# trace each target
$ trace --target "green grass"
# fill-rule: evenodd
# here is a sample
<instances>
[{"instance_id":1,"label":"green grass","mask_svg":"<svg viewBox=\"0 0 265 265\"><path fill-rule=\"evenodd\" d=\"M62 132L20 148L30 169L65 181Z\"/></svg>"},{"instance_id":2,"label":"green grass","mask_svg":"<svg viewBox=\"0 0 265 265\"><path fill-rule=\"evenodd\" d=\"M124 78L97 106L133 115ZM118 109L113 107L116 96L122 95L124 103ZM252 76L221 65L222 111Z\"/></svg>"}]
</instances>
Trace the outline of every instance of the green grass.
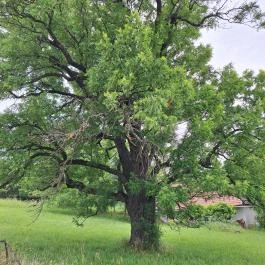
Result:
<instances>
[{"instance_id":1,"label":"green grass","mask_svg":"<svg viewBox=\"0 0 265 265\"><path fill-rule=\"evenodd\" d=\"M28 204L10 200L0 200L0 239L7 239L13 247L23 259L29 261L24 264L32 264L29 262L35 260L38 264L97 265L101 264L148 265L236 265L265 265L265 232L261 231L244 231L240 233L236 233L233 229L225 232L218 230L213 231L206 228L196 229L187 229L183 228L179 231L170 230L168 227L162 227L163 233L162 241L164 248L159 252L151 252L147 253L139 252L135 252L125 246L125 243L129 236L130 226L125 220L105 217L93 217L87 220L84 227L80 228L73 225L72 220L72 216L61 213L51 212L44 210L38 220L32 224L33 216L32 208Z\"/></svg>"}]
</instances>

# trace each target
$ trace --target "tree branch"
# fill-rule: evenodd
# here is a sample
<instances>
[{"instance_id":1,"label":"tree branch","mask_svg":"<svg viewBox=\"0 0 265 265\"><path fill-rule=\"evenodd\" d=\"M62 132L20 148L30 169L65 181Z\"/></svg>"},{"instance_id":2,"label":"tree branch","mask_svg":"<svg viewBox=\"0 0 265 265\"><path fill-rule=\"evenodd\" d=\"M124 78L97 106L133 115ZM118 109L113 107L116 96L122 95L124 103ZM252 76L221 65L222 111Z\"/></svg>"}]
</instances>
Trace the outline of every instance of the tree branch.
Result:
<instances>
[{"instance_id":1,"label":"tree branch","mask_svg":"<svg viewBox=\"0 0 265 265\"><path fill-rule=\"evenodd\" d=\"M47 30L50 35L52 39L47 38L46 41L56 48L61 51L65 58L67 62L71 65L84 73L86 72L86 70L85 66L81 64L76 62L72 57L65 46L59 40L55 34L52 29L53 13L52 11L52 13L48 13L49 20L47 28Z\"/></svg>"},{"instance_id":2,"label":"tree branch","mask_svg":"<svg viewBox=\"0 0 265 265\"><path fill-rule=\"evenodd\" d=\"M116 176L120 177L124 177L122 173L121 172L106 165L99 163L91 161L89 161L81 159L71 159L73 160L68 160L66 164L69 165L77 165L89 167L101 170Z\"/></svg>"},{"instance_id":3,"label":"tree branch","mask_svg":"<svg viewBox=\"0 0 265 265\"><path fill-rule=\"evenodd\" d=\"M65 183L67 187L68 188L72 188L76 189L80 192L82 192L90 194L97 194L98 192L98 190L97 189L86 186L83 182L76 180L72 179L67 176L65 178ZM111 192L109 195L115 199L119 201L120 201L124 202L126 198L126 195L122 192Z\"/></svg>"},{"instance_id":4,"label":"tree branch","mask_svg":"<svg viewBox=\"0 0 265 265\"><path fill-rule=\"evenodd\" d=\"M123 181L125 184L128 180L132 171L132 163L129 152L126 146L125 141L125 140L120 137L116 137L114 141L117 149L122 167L123 168L123 172L127 172L127 175L125 176L122 175L123 179Z\"/></svg>"},{"instance_id":5,"label":"tree branch","mask_svg":"<svg viewBox=\"0 0 265 265\"><path fill-rule=\"evenodd\" d=\"M204 159L200 159L200 161L199 162L202 167L207 168L211 168L211 160L214 155L218 155L219 153L219 149L221 146L221 145L225 143L225 140L237 133L240 132L242 132L242 129L240 128L236 128L238 129L233 129L233 130L226 134L222 133L223 135L223 139L219 141L214 145L212 149L207 155Z\"/></svg>"},{"instance_id":6,"label":"tree branch","mask_svg":"<svg viewBox=\"0 0 265 265\"><path fill-rule=\"evenodd\" d=\"M162 0L156 0L156 14L155 27L157 27L159 23L160 18L162 11Z\"/></svg>"},{"instance_id":7,"label":"tree branch","mask_svg":"<svg viewBox=\"0 0 265 265\"><path fill-rule=\"evenodd\" d=\"M13 97L17 99L28 98L26 97L35 96L39 96L44 93L53 94L57 94L63 96L69 97L83 101L86 98L83 96L77 95L69 92L61 91L53 89L48 89L50 90L42 90L34 92L30 92L20 95L18 95L12 91L7 92Z\"/></svg>"}]
</instances>

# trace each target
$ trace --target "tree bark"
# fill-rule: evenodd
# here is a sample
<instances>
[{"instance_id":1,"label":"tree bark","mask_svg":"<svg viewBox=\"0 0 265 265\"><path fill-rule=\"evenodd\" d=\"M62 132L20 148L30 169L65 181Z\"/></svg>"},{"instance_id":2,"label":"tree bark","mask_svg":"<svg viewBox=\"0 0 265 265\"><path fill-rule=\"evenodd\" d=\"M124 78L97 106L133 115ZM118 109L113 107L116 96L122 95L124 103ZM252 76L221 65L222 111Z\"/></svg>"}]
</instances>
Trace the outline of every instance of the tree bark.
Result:
<instances>
[{"instance_id":1,"label":"tree bark","mask_svg":"<svg viewBox=\"0 0 265 265\"><path fill-rule=\"evenodd\" d=\"M139 193L135 194L130 194L128 197L127 203L126 205L128 213L130 217L131 225L131 234L129 243L133 247L137 249L157 249L159 245L159 231L158 227L156 223L156 216L155 197L149 197L143 189Z\"/></svg>"},{"instance_id":2,"label":"tree bark","mask_svg":"<svg viewBox=\"0 0 265 265\"><path fill-rule=\"evenodd\" d=\"M126 140L121 138L116 138L115 142L119 154L120 160L125 178L121 180L126 190L127 195L125 200L126 208L130 218L131 226L131 234L129 242L131 246L137 249L156 249L159 245L159 230L156 221L156 210L155 195L149 196L147 188L145 184L148 178L148 169L150 165L150 155L149 146L142 141L138 139L132 134L128 142L128 147L126 144ZM135 181L141 184L139 190L133 192L130 187L130 183ZM140 130L140 125L133 121L134 128L138 131Z\"/></svg>"}]
</instances>

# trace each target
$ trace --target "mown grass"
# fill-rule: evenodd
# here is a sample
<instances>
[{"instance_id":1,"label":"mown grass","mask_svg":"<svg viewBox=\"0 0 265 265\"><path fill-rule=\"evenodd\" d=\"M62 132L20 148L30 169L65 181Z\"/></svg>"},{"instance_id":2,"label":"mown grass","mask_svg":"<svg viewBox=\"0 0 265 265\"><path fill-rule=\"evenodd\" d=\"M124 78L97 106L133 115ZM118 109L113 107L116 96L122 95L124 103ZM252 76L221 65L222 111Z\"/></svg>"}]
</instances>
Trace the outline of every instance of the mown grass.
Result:
<instances>
[{"instance_id":1,"label":"mown grass","mask_svg":"<svg viewBox=\"0 0 265 265\"><path fill-rule=\"evenodd\" d=\"M105 216L99 217L93 217L87 220L84 227L76 227L72 222L72 216L60 213L51 212L44 210L37 221L33 223L33 210L28 204L16 201L8 200L0 200L0 239L7 239L13 247L26 262L23 264L97 265L101 264L148 265L156 265L160 264L167 265L265 265L265 232L259 231L245 231L238 233L234 230L224 231L217 230L213 231L206 228L196 229L187 229L183 228L179 231L170 230L167 226L162 226L163 238L162 236L163 247L160 252L135 252L127 247L125 243L129 236L130 227L129 224L121 219L109 218Z\"/></svg>"}]
</instances>

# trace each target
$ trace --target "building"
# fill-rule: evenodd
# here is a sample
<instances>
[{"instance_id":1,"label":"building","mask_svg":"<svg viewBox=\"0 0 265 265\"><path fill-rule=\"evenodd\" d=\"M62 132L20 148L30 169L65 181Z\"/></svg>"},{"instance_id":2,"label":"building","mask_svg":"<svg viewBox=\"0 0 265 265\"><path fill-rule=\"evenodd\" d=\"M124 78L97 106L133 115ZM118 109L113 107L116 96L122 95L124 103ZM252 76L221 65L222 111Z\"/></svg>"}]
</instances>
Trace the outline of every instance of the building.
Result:
<instances>
[{"instance_id":1,"label":"building","mask_svg":"<svg viewBox=\"0 0 265 265\"><path fill-rule=\"evenodd\" d=\"M237 222L243 226L247 228L254 227L258 225L257 220L257 213L254 208L248 201L244 200L242 200L233 196L221 196L217 193L205 193L205 194L201 196L195 197L190 201L192 202L190 203L204 206L208 206L213 204L224 203L235 207L236 213L232 220Z\"/></svg>"}]
</instances>

